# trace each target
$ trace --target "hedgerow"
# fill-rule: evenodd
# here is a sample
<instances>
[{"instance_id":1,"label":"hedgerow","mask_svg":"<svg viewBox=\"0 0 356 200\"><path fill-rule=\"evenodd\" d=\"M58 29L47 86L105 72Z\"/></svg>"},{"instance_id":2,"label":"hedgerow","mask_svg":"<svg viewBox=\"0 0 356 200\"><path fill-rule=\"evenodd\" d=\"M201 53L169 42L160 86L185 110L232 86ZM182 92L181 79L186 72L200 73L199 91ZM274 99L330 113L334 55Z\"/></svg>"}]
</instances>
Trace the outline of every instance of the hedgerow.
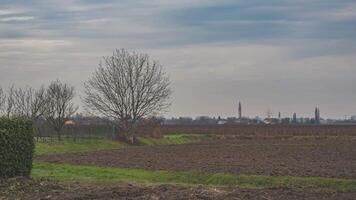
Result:
<instances>
[{"instance_id":1,"label":"hedgerow","mask_svg":"<svg viewBox=\"0 0 356 200\"><path fill-rule=\"evenodd\" d=\"M34 140L32 124L30 120L19 118L9 118L1 117L0 120L0 178L6 178L18 176L29 176L31 172L32 166L32 161L34 150Z\"/></svg>"}]
</instances>

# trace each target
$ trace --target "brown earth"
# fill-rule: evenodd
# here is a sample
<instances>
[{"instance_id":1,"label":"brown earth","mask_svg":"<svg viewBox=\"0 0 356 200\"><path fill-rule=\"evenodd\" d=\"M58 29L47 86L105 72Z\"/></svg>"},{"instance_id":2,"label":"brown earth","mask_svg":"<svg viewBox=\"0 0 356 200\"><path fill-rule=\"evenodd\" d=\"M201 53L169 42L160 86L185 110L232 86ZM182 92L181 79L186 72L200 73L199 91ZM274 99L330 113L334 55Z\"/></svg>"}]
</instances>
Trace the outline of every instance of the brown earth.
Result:
<instances>
[{"instance_id":1,"label":"brown earth","mask_svg":"<svg viewBox=\"0 0 356 200\"><path fill-rule=\"evenodd\" d=\"M356 198L356 193L324 192L315 192L299 188L293 189L286 188L262 190L244 189L210 188L198 187L186 188L169 185L147 185L119 184L109 185L74 183L67 184L55 182L47 180L31 180L17 179L0 183L0 200L15 199L37 200L42 199L64 200L69 199L83 200L98 199L106 199L145 200L177 200L181 199L194 200L226 199L247 200L283 200L287 199L291 200L304 199L317 200L321 199L326 200L338 200L336 199L350 200Z\"/></svg>"},{"instance_id":2,"label":"brown earth","mask_svg":"<svg viewBox=\"0 0 356 200\"><path fill-rule=\"evenodd\" d=\"M244 138L229 138L200 142L195 144L160 146L143 146L114 150L108 150L84 153L70 153L58 155L46 155L37 157L36 161L42 161L111 167L137 168L141 169L158 170L193 171L216 172L223 172L239 174L267 175L278 176L312 176L346 178L356 178L356 141L355 137L310 137L264 138L256 137L252 139Z\"/></svg>"},{"instance_id":3,"label":"brown earth","mask_svg":"<svg viewBox=\"0 0 356 200\"><path fill-rule=\"evenodd\" d=\"M214 124L212 125L164 125L156 127L154 131L158 131L160 134L181 133L208 134L226 135L255 136L277 136L275 135L284 136L350 136L356 136L356 125L292 125L256 125L248 124L250 125L238 124L230 124L218 125ZM139 132L148 135L152 130L146 127L142 127Z\"/></svg>"}]
</instances>

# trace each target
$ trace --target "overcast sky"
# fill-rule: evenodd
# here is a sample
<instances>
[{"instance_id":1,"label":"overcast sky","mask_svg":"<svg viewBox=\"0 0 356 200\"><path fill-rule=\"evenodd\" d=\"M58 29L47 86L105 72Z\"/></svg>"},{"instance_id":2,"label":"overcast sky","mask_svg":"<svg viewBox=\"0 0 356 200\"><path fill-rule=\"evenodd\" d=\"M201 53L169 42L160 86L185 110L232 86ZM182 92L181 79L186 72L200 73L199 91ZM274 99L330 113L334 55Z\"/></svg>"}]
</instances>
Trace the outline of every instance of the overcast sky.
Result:
<instances>
[{"instance_id":1,"label":"overcast sky","mask_svg":"<svg viewBox=\"0 0 356 200\"><path fill-rule=\"evenodd\" d=\"M264 116L268 108L276 114L280 111L284 117L291 116L294 111L299 115L313 116L314 107L319 105L322 117L335 117L342 118L356 113L356 0L179 0L39 0L0 0L0 86L7 87L13 83L19 86L28 85L36 87L58 78L75 86L80 96L85 81L96 68L102 56L110 55L115 48L123 48L149 54L152 59L159 60L171 77L173 93L171 110L165 116L198 116L202 115L217 116L236 116L238 100L242 102L244 116ZM80 103L79 96L75 101Z\"/></svg>"}]
</instances>

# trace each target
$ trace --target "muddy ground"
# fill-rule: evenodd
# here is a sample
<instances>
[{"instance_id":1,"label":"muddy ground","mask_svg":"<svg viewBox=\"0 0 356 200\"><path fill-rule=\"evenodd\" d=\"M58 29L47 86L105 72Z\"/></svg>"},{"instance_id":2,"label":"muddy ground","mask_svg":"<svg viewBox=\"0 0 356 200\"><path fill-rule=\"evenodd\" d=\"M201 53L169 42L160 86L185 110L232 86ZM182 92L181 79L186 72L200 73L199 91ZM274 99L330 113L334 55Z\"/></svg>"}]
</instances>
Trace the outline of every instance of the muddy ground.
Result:
<instances>
[{"instance_id":1,"label":"muddy ground","mask_svg":"<svg viewBox=\"0 0 356 200\"><path fill-rule=\"evenodd\" d=\"M111 167L138 168L140 169L159 170L192 171L217 172L224 172L240 174L283 176L287 175L294 176L315 176L339 178L356 178L356 139L353 137L324 137L320 138L308 137L292 137L288 138L228 138L216 140L205 141L193 144L162 146L143 146L114 150L108 150L85 153L71 153L59 155L50 155L40 156L35 159L38 161L43 161Z\"/></svg>"},{"instance_id":2,"label":"muddy ground","mask_svg":"<svg viewBox=\"0 0 356 200\"><path fill-rule=\"evenodd\" d=\"M201 200L225 199L234 200L268 200L272 199L277 200L293 200L297 199L324 200L336 200L340 199L347 200L355 199L356 193L321 192L315 192L303 189L290 189L286 188L263 190L241 189L213 188L206 188L200 187L190 188L186 188L169 185L142 185L123 183L111 185L106 185L82 183L69 183L65 184L47 180L36 180L18 179L0 183L0 200L22 199L31 200L49 199L58 200L74 199L79 200L101 199L105 200L109 199L142 200Z\"/></svg>"}]
</instances>

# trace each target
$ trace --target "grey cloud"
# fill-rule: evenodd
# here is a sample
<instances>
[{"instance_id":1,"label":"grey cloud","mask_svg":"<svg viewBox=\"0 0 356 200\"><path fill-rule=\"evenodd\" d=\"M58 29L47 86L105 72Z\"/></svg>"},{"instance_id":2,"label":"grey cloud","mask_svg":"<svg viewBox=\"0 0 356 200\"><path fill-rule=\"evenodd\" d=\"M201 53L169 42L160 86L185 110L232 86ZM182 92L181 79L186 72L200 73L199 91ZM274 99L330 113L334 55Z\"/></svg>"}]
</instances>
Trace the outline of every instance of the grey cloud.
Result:
<instances>
[{"instance_id":1,"label":"grey cloud","mask_svg":"<svg viewBox=\"0 0 356 200\"><path fill-rule=\"evenodd\" d=\"M170 115L234 115L233 104L239 98L251 106L249 115L263 115L267 107L286 113L300 110L301 114L308 114L309 110L317 104L331 109L325 111L325 115L338 116L349 114L354 110L355 95L351 86L356 84L355 35L355 16L352 12L356 4L350 0L319 0L311 1L273 0L269 1L255 0L231 1L196 0L170 1L161 0L147 1L142 0L132 1L95 0L8 1L0 0L2 7L0 11L0 85L7 85L12 83L40 85L58 77L75 85L80 93L83 83L96 67L101 57L110 54L116 48L126 48L148 53L163 64L171 76L175 91Z\"/></svg>"}]
</instances>

